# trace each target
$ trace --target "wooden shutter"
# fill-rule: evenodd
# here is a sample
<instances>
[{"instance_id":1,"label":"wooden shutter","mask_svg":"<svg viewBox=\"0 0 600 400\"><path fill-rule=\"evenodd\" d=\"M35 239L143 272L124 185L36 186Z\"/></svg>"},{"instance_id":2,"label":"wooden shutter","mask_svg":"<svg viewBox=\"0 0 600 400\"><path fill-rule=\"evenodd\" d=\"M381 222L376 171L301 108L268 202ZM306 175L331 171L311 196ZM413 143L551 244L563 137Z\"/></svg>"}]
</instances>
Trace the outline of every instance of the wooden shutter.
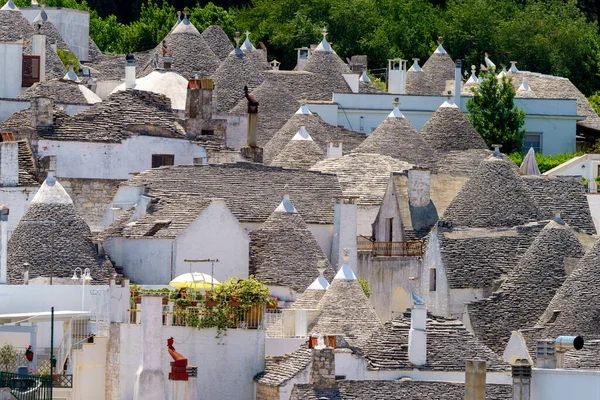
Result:
<instances>
[{"instance_id":1,"label":"wooden shutter","mask_svg":"<svg viewBox=\"0 0 600 400\"><path fill-rule=\"evenodd\" d=\"M31 87L35 83L40 82L40 56L33 56L23 55L22 68L22 87Z\"/></svg>"}]
</instances>

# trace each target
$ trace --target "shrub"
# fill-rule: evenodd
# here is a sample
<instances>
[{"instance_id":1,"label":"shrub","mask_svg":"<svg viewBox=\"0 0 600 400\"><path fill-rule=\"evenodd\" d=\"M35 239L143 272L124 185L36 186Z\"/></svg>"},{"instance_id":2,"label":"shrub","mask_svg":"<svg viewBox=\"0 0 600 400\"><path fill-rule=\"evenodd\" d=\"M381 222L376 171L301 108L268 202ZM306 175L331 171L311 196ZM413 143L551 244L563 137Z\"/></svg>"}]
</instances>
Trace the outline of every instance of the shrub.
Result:
<instances>
[{"instance_id":1,"label":"shrub","mask_svg":"<svg viewBox=\"0 0 600 400\"><path fill-rule=\"evenodd\" d=\"M9 372L14 366L17 360L17 351L12 344L6 343L0 349L0 366L3 371Z\"/></svg>"},{"instance_id":2,"label":"shrub","mask_svg":"<svg viewBox=\"0 0 600 400\"><path fill-rule=\"evenodd\" d=\"M368 281L367 280L358 278L358 282L360 285L367 298L371 298L370 297L372 294Z\"/></svg>"},{"instance_id":3,"label":"shrub","mask_svg":"<svg viewBox=\"0 0 600 400\"><path fill-rule=\"evenodd\" d=\"M536 153L536 161L539 169L542 174L570 160L584 154L582 153L565 153L559 154L552 156L545 156L540 153ZM521 152L515 152L508 155L509 158L518 166L520 166L523 160L524 156Z\"/></svg>"}]
</instances>

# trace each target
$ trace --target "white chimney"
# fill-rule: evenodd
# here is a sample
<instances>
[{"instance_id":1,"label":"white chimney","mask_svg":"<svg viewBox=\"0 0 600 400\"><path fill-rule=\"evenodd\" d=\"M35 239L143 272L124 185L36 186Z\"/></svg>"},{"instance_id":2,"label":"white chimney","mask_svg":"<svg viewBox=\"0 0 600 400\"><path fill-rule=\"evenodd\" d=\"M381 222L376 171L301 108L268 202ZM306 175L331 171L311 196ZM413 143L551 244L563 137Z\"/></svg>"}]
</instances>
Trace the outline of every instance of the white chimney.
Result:
<instances>
[{"instance_id":1,"label":"white chimney","mask_svg":"<svg viewBox=\"0 0 600 400\"><path fill-rule=\"evenodd\" d=\"M165 383L165 379L162 366L162 355L165 345L162 340L162 298L153 296L143 296L141 307L141 357L140 364L135 376L134 391L133 400L163 400L166 398Z\"/></svg>"},{"instance_id":2,"label":"white chimney","mask_svg":"<svg viewBox=\"0 0 600 400\"><path fill-rule=\"evenodd\" d=\"M419 301L415 301L411 314L411 327L409 331L408 345L409 357L409 362L414 365L419 366L426 364L427 360L427 346L426 339L427 341L426 327L427 311L424 303L419 298ZM413 293L413 299L415 296Z\"/></svg>"},{"instance_id":3,"label":"white chimney","mask_svg":"<svg viewBox=\"0 0 600 400\"><path fill-rule=\"evenodd\" d=\"M327 158L330 159L341 157L343 152L343 142L338 140L332 140L327 143Z\"/></svg>"},{"instance_id":4,"label":"white chimney","mask_svg":"<svg viewBox=\"0 0 600 400\"><path fill-rule=\"evenodd\" d=\"M430 202L430 171L414 169L408 171L408 196L410 205L414 207L426 207Z\"/></svg>"},{"instance_id":5,"label":"white chimney","mask_svg":"<svg viewBox=\"0 0 600 400\"><path fill-rule=\"evenodd\" d=\"M20 96L22 84L23 43L21 41L16 43L0 43L0 78L0 97L5 98L15 98Z\"/></svg>"},{"instance_id":6,"label":"white chimney","mask_svg":"<svg viewBox=\"0 0 600 400\"><path fill-rule=\"evenodd\" d=\"M485 400L486 372L486 362L481 360L466 360L465 387L465 400Z\"/></svg>"},{"instance_id":7,"label":"white chimney","mask_svg":"<svg viewBox=\"0 0 600 400\"><path fill-rule=\"evenodd\" d=\"M393 94L406 94L406 73L407 61L397 58L388 60L389 63L388 68L388 78L387 83L388 89L388 93Z\"/></svg>"},{"instance_id":8,"label":"white chimney","mask_svg":"<svg viewBox=\"0 0 600 400\"><path fill-rule=\"evenodd\" d=\"M19 180L18 147L18 143L14 141L7 141L3 142L0 142L0 185L4 187L13 187L18 186Z\"/></svg>"},{"instance_id":9,"label":"white chimney","mask_svg":"<svg viewBox=\"0 0 600 400\"><path fill-rule=\"evenodd\" d=\"M461 103L461 77L462 61L458 58L455 63L455 74L454 97L454 102L460 109Z\"/></svg>"},{"instance_id":10,"label":"white chimney","mask_svg":"<svg viewBox=\"0 0 600 400\"><path fill-rule=\"evenodd\" d=\"M31 54L36 56L40 56L40 82L45 82L46 64L46 35L35 34L32 38L32 50Z\"/></svg>"},{"instance_id":11,"label":"white chimney","mask_svg":"<svg viewBox=\"0 0 600 400\"><path fill-rule=\"evenodd\" d=\"M349 252L349 264L356 275L357 271L357 212L356 197L339 197L335 199L334 216L334 228L331 259L332 265L337 268L343 265L343 249L347 248Z\"/></svg>"},{"instance_id":12,"label":"white chimney","mask_svg":"<svg viewBox=\"0 0 600 400\"><path fill-rule=\"evenodd\" d=\"M1 204L0 205L0 284L7 284L7 253L8 231L8 221L9 209Z\"/></svg>"},{"instance_id":13,"label":"white chimney","mask_svg":"<svg viewBox=\"0 0 600 400\"><path fill-rule=\"evenodd\" d=\"M528 360L524 359L516 359L512 366L513 392L513 400L529 400L530 398L531 379L532 373L532 367Z\"/></svg>"},{"instance_id":14,"label":"white chimney","mask_svg":"<svg viewBox=\"0 0 600 400\"><path fill-rule=\"evenodd\" d=\"M310 49L307 47L303 47L301 48L297 48L297 70L299 71L303 71L310 57Z\"/></svg>"},{"instance_id":15,"label":"white chimney","mask_svg":"<svg viewBox=\"0 0 600 400\"><path fill-rule=\"evenodd\" d=\"M342 74L343 77L353 93L359 93L359 81L360 75L356 74Z\"/></svg>"},{"instance_id":16,"label":"white chimney","mask_svg":"<svg viewBox=\"0 0 600 400\"><path fill-rule=\"evenodd\" d=\"M53 125L53 110L54 104L52 99L48 98L41 97L31 98L30 104L31 122L32 127L51 126Z\"/></svg>"},{"instance_id":17,"label":"white chimney","mask_svg":"<svg viewBox=\"0 0 600 400\"><path fill-rule=\"evenodd\" d=\"M134 89L136 82L136 66L134 56L133 54L128 54L126 55L125 78L125 83L126 89Z\"/></svg>"}]
</instances>

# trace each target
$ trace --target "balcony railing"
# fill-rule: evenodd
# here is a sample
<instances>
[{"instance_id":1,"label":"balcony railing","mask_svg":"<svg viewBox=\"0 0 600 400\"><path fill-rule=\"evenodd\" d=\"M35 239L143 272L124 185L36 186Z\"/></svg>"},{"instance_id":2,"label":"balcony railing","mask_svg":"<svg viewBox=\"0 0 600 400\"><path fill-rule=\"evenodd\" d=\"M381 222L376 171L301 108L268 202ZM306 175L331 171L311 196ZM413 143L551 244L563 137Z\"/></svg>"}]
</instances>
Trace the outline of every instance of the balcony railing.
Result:
<instances>
[{"instance_id":1,"label":"balcony railing","mask_svg":"<svg viewBox=\"0 0 600 400\"><path fill-rule=\"evenodd\" d=\"M357 239L357 250L360 251L372 251L373 247L373 241L366 237L362 236L358 236Z\"/></svg>"},{"instance_id":2,"label":"balcony railing","mask_svg":"<svg viewBox=\"0 0 600 400\"><path fill-rule=\"evenodd\" d=\"M0 372L0 387L5 388L9 388L11 394L15 400L42 400L51 399L52 383L51 378L47 377L32 375L21 375L12 373Z\"/></svg>"},{"instance_id":3,"label":"balcony railing","mask_svg":"<svg viewBox=\"0 0 600 400\"><path fill-rule=\"evenodd\" d=\"M420 257L423 255L424 245L423 241L407 241L405 242L373 242L372 252L373 256L394 257Z\"/></svg>"}]
</instances>

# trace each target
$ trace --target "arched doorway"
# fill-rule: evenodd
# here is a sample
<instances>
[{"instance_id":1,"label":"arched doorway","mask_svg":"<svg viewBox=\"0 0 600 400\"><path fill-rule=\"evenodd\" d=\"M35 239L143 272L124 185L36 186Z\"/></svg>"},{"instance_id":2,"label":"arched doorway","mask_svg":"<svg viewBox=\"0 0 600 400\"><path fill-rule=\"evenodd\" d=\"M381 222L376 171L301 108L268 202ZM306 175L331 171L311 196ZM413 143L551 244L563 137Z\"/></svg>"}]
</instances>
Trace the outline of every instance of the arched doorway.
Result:
<instances>
[{"instance_id":1,"label":"arched doorway","mask_svg":"<svg viewBox=\"0 0 600 400\"><path fill-rule=\"evenodd\" d=\"M409 306L409 299L408 294L403 287L397 287L394 291L392 298L391 310L392 314L392 318L393 318L405 312Z\"/></svg>"}]
</instances>

